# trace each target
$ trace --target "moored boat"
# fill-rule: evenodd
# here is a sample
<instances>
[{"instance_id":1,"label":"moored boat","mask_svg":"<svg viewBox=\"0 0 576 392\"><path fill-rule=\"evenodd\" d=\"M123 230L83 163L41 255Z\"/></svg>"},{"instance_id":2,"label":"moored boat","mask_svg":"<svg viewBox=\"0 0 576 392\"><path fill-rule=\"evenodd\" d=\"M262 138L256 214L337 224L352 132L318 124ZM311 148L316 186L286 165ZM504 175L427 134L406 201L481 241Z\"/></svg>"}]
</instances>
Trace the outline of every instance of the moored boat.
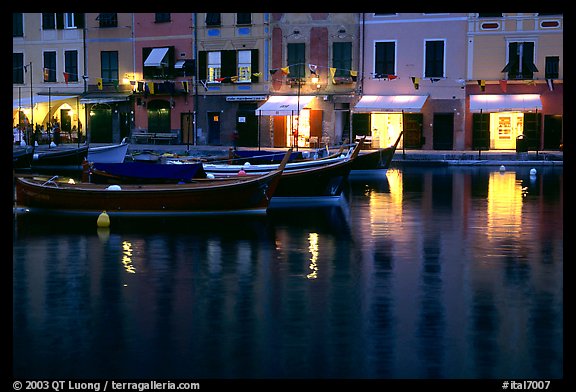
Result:
<instances>
[{"instance_id":1,"label":"moored boat","mask_svg":"<svg viewBox=\"0 0 576 392\"><path fill-rule=\"evenodd\" d=\"M193 179L206 178L206 174L203 169L202 163L192 163L174 164L160 163L152 164L136 161L134 162L108 163L88 162L83 172L86 181L94 183L127 184L166 183L177 183L181 182L186 183L192 182Z\"/></svg>"},{"instance_id":2,"label":"moored boat","mask_svg":"<svg viewBox=\"0 0 576 392\"><path fill-rule=\"evenodd\" d=\"M16 211L57 212L63 214L99 214L105 211L109 214L162 214L166 215L201 214L261 213L265 212L276 189L286 162L284 160L277 170L258 176L240 176L223 180L182 184L131 184L115 185L84 183L62 183L52 180L16 177Z\"/></svg>"},{"instance_id":3,"label":"moored boat","mask_svg":"<svg viewBox=\"0 0 576 392\"><path fill-rule=\"evenodd\" d=\"M275 191L282 172L281 170L276 170L265 175L250 177L240 177L209 183L176 184L116 185L84 183L70 184L62 184L51 181L18 177L16 179L16 207L23 211L47 211L77 214L98 214L105 210L108 214L149 214L153 213L166 214L265 212Z\"/></svg>"},{"instance_id":4,"label":"moored boat","mask_svg":"<svg viewBox=\"0 0 576 392\"><path fill-rule=\"evenodd\" d=\"M402 131L393 145L386 147L380 148L359 154L352 164L352 170L355 171L374 170L381 169L388 169L392 160L400 140L404 132Z\"/></svg>"},{"instance_id":5,"label":"moored boat","mask_svg":"<svg viewBox=\"0 0 576 392\"><path fill-rule=\"evenodd\" d=\"M13 169L17 169L28 168L30 167L33 159L34 153L34 147L27 146L25 147L13 147Z\"/></svg>"},{"instance_id":6,"label":"moored boat","mask_svg":"<svg viewBox=\"0 0 576 392\"><path fill-rule=\"evenodd\" d=\"M33 158L31 164L32 168L36 167L59 166L75 166L80 167L82 163L88 156L88 145L81 145L83 146L70 148L71 147L58 147L45 150L38 150L33 154Z\"/></svg>"},{"instance_id":7,"label":"moored boat","mask_svg":"<svg viewBox=\"0 0 576 392\"><path fill-rule=\"evenodd\" d=\"M120 163L124 162L128 149L129 145L127 142L127 138L124 138L120 144L107 145L101 146L89 147L88 150L87 160L90 162L105 163Z\"/></svg>"}]
</instances>

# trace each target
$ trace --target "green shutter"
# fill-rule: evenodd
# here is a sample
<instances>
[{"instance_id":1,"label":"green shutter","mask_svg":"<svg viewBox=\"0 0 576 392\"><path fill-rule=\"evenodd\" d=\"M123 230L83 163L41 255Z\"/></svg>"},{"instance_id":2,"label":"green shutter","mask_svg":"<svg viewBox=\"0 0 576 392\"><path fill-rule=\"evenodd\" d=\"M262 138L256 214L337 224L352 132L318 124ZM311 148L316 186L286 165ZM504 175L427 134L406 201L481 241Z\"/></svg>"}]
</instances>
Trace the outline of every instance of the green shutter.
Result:
<instances>
[{"instance_id":1,"label":"green shutter","mask_svg":"<svg viewBox=\"0 0 576 392\"><path fill-rule=\"evenodd\" d=\"M404 146L407 148L421 148L424 143L423 130L423 113L404 113L403 116L403 128L404 134L403 138L404 142Z\"/></svg>"},{"instance_id":2,"label":"green shutter","mask_svg":"<svg viewBox=\"0 0 576 392\"><path fill-rule=\"evenodd\" d=\"M84 28L85 26L85 14L83 13L75 13L74 16L74 20L77 28Z\"/></svg>"},{"instance_id":3,"label":"green shutter","mask_svg":"<svg viewBox=\"0 0 576 392\"><path fill-rule=\"evenodd\" d=\"M221 53L222 72L221 76L227 78L238 75L237 67L237 51L233 50L222 50Z\"/></svg>"},{"instance_id":4,"label":"green shutter","mask_svg":"<svg viewBox=\"0 0 576 392\"><path fill-rule=\"evenodd\" d=\"M251 83L257 83L259 82L259 78L258 76L254 76L254 73L258 73L259 71L259 62L258 49L255 49L251 50L251 73L252 71L251 79Z\"/></svg>"},{"instance_id":5,"label":"green shutter","mask_svg":"<svg viewBox=\"0 0 576 392\"><path fill-rule=\"evenodd\" d=\"M199 51L198 54L198 79L201 81L206 81L207 77L207 52L205 51Z\"/></svg>"},{"instance_id":6,"label":"green shutter","mask_svg":"<svg viewBox=\"0 0 576 392\"><path fill-rule=\"evenodd\" d=\"M473 113L472 146L473 149L478 150L488 150L490 143L490 113Z\"/></svg>"},{"instance_id":7,"label":"green shutter","mask_svg":"<svg viewBox=\"0 0 576 392\"><path fill-rule=\"evenodd\" d=\"M523 132L526 138L527 145L529 150L539 150L540 144L540 138L541 134L540 130L541 118L541 113L524 113L524 130Z\"/></svg>"},{"instance_id":8,"label":"green shutter","mask_svg":"<svg viewBox=\"0 0 576 392\"><path fill-rule=\"evenodd\" d=\"M370 117L370 113L353 113L352 120L352 127L354 136L359 135L371 135ZM353 140L349 142L353 142Z\"/></svg>"},{"instance_id":9,"label":"green shutter","mask_svg":"<svg viewBox=\"0 0 576 392\"><path fill-rule=\"evenodd\" d=\"M62 13L56 13L56 28L61 30L64 29L64 14Z\"/></svg>"}]
</instances>

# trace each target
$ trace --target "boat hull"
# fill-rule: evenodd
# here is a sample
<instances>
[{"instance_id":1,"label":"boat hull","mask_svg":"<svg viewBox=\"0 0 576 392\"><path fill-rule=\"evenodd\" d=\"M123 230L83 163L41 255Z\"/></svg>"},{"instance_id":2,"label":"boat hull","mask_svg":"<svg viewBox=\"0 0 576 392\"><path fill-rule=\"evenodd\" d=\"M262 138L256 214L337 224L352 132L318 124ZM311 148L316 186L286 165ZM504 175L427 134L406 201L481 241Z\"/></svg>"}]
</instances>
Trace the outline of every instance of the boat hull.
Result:
<instances>
[{"instance_id":1,"label":"boat hull","mask_svg":"<svg viewBox=\"0 0 576 392\"><path fill-rule=\"evenodd\" d=\"M81 166L82 163L86 158L88 154L88 146L82 146L77 148L64 148L60 150L44 151L34 153L31 165L33 167L60 166Z\"/></svg>"},{"instance_id":2,"label":"boat hull","mask_svg":"<svg viewBox=\"0 0 576 392\"><path fill-rule=\"evenodd\" d=\"M128 150L129 144L127 143L120 143L122 144L104 146L92 147L88 148L88 154L87 158L89 162L104 163L120 163L124 162Z\"/></svg>"},{"instance_id":3,"label":"boat hull","mask_svg":"<svg viewBox=\"0 0 576 392\"><path fill-rule=\"evenodd\" d=\"M159 213L177 214L182 213L232 213L242 211L256 211L265 212L276 189L281 176L282 171L273 171L266 175L247 178L239 178L205 184L137 185L122 185L120 190L110 190L108 185L83 183L79 184L60 184L55 182L20 178L16 178L16 207L21 209L65 211L69 213L100 213L104 211L111 213L130 213L134 214Z\"/></svg>"},{"instance_id":4,"label":"boat hull","mask_svg":"<svg viewBox=\"0 0 576 392\"><path fill-rule=\"evenodd\" d=\"M350 172L353 161L348 159L343 161L333 163L315 168L304 169L296 171L286 171L282 175L275 194L276 197L333 197L338 196L342 193L344 182L347 178Z\"/></svg>"}]
</instances>

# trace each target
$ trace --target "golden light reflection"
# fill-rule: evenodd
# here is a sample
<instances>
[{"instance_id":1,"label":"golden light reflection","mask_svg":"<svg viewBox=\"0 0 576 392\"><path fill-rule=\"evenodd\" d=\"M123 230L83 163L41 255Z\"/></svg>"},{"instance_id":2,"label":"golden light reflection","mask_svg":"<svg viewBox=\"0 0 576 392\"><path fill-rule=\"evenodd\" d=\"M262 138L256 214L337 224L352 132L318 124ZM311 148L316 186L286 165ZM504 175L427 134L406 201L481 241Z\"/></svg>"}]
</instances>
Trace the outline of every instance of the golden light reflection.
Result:
<instances>
[{"instance_id":1,"label":"golden light reflection","mask_svg":"<svg viewBox=\"0 0 576 392\"><path fill-rule=\"evenodd\" d=\"M521 180L516 179L516 172L490 172L488 188L487 211L488 223L487 221L488 236L498 238L514 236L518 236L521 228L522 208L523 189Z\"/></svg>"},{"instance_id":2,"label":"golden light reflection","mask_svg":"<svg viewBox=\"0 0 576 392\"><path fill-rule=\"evenodd\" d=\"M308 250L311 254L309 269L312 271L307 276L308 279L316 279L318 276L318 267L317 262L319 253L319 249L318 242L319 237L317 233L310 233L308 238L309 244Z\"/></svg>"},{"instance_id":3,"label":"golden light reflection","mask_svg":"<svg viewBox=\"0 0 576 392\"><path fill-rule=\"evenodd\" d=\"M391 224L395 225L402 222L403 218L402 194L403 190L402 179L402 172L397 169L388 169L386 175L389 188L389 193L372 191L369 195L369 202L370 236L376 236L381 235L389 232Z\"/></svg>"},{"instance_id":4,"label":"golden light reflection","mask_svg":"<svg viewBox=\"0 0 576 392\"><path fill-rule=\"evenodd\" d=\"M123 249L123 253L122 262L126 272L131 273L136 273L136 270L133 264L131 256L133 254L131 242L127 241L123 241L122 245Z\"/></svg>"}]
</instances>

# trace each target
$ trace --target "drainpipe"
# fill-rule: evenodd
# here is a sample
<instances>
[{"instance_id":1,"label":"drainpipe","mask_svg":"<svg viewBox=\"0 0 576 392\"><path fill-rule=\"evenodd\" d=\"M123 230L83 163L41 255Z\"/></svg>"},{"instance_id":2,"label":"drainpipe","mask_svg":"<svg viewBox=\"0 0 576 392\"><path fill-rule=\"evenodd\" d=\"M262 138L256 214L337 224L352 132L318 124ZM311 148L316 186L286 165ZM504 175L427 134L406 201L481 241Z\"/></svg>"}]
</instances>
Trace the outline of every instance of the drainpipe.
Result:
<instances>
[{"instance_id":1,"label":"drainpipe","mask_svg":"<svg viewBox=\"0 0 576 392\"><path fill-rule=\"evenodd\" d=\"M197 133L198 111L199 100L198 97L198 77L199 73L198 54L198 43L197 39L198 31L198 22L197 13L194 13L194 51L193 49L195 64L195 73L193 87L194 85L194 106L193 129L193 145L197 145Z\"/></svg>"}]
</instances>

